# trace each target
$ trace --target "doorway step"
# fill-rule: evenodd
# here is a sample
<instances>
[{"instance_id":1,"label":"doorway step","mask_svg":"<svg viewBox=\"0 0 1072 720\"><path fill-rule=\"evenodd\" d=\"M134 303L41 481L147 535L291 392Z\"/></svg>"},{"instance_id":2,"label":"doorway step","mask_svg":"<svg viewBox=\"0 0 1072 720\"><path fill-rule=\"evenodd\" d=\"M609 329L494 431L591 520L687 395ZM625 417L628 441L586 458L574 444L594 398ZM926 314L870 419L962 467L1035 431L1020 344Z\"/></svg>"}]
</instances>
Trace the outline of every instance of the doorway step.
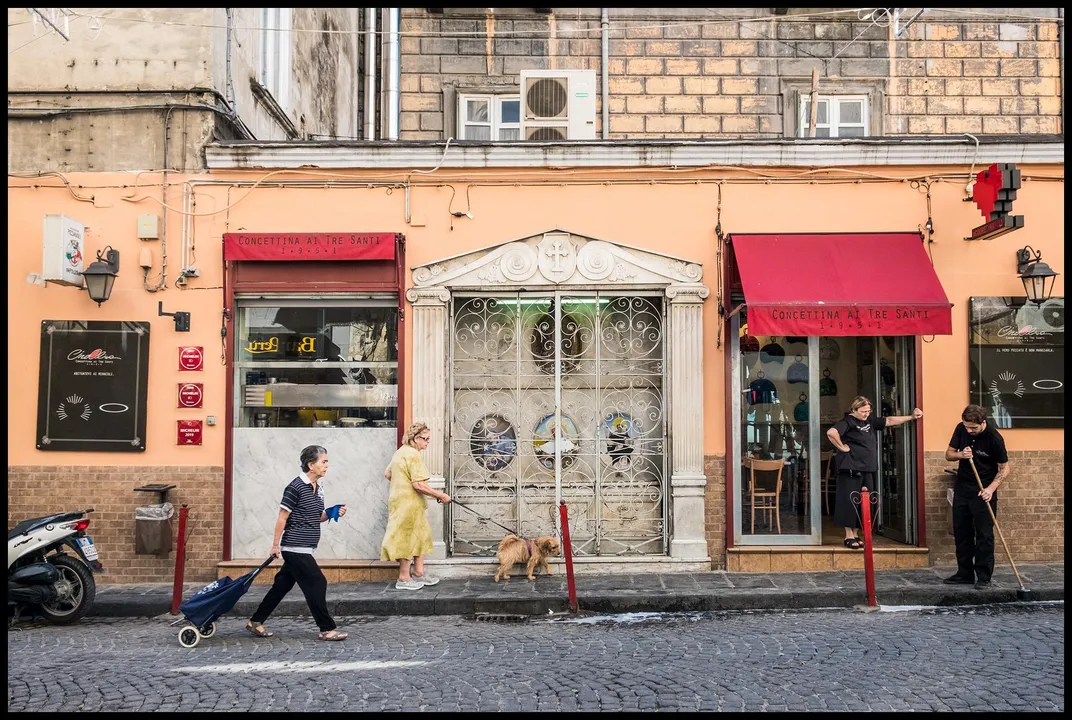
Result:
<instances>
[{"instance_id":1,"label":"doorway step","mask_svg":"<svg viewBox=\"0 0 1072 720\"><path fill-rule=\"evenodd\" d=\"M864 551L831 545L816 546L744 546L727 549L727 571L732 572L804 572L850 570L862 570L864 566ZM913 568L925 568L929 566L929 549L925 547L915 547L898 544L876 545L873 549L874 569ZM883 543L891 542L882 538Z\"/></svg>"}]
</instances>

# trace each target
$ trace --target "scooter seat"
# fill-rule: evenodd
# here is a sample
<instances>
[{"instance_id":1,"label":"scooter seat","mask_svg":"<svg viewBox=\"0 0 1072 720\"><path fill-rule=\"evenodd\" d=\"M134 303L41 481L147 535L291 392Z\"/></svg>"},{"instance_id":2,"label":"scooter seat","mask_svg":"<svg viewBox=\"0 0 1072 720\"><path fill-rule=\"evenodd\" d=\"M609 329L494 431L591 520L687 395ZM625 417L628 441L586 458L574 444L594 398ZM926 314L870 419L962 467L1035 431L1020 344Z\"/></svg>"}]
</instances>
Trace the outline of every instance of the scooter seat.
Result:
<instances>
[{"instance_id":1,"label":"scooter seat","mask_svg":"<svg viewBox=\"0 0 1072 720\"><path fill-rule=\"evenodd\" d=\"M33 530L46 525L69 521L80 518L83 514L82 512L66 512L44 517L25 520L16 525L13 529L9 531L8 537L9 541L21 535L26 534Z\"/></svg>"}]
</instances>

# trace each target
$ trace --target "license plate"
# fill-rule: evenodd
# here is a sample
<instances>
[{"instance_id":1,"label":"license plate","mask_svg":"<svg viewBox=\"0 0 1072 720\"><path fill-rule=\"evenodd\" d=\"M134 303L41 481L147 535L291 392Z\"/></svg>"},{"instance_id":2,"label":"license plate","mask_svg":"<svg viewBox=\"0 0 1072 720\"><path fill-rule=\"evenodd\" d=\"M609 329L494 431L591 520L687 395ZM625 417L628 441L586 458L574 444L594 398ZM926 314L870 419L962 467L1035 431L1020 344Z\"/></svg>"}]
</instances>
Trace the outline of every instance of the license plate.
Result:
<instances>
[{"instance_id":1,"label":"license plate","mask_svg":"<svg viewBox=\"0 0 1072 720\"><path fill-rule=\"evenodd\" d=\"M93 541L87 537L76 538L85 556L90 562L98 560L98 552L94 545Z\"/></svg>"}]
</instances>

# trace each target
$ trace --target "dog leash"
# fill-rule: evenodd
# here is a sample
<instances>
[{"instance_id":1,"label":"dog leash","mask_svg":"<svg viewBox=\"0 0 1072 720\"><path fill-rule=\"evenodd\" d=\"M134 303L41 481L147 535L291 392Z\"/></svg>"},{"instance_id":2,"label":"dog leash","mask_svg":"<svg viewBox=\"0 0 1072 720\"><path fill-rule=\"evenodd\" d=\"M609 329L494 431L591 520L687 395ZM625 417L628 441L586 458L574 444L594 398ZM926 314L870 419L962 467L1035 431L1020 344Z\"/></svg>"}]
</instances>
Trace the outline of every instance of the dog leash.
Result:
<instances>
[{"instance_id":1,"label":"dog leash","mask_svg":"<svg viewBox=\"0 0 1072 720\"><path fill-rule=\"evenodd\" d=\"M489 518L484 517L468 506L452 498L451 504L457 505L473 514L479 519L493 524L513 535L517 535L517 533L513 530L504 526ZM437 499L438 504L443 502Z\"/></svg>"}]
</instances>

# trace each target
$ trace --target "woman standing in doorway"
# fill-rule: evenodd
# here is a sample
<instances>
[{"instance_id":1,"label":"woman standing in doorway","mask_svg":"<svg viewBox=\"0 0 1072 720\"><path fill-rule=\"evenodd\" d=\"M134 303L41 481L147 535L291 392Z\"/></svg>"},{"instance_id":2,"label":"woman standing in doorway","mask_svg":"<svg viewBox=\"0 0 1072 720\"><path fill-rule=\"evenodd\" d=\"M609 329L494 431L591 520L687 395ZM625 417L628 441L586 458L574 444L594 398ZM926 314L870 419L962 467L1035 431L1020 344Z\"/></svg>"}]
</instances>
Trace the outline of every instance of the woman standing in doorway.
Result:
<instances>
[{"instance_id":1,"label":"woman standing in doorway","mask_svg":"<svg viewBox=\"0 0 1072 720\"><path fill-rule=\"evenodd\" d=\"M424 586L437 584L439 580L426 574L423 559L433 548L431 528L426 515L427 503L426 496L433 497L443 503L451 503L451 497L430 487L427 482L430 477L420 454L430 443L430 429L425 423L416 422L409 427L403 437L403 443L394 454L384 475L390 481L387 529L381 547L381 560L399 561L399 573L395 589L418 590ZM412 576L410 572L411 560L413 565Z\"/></svg>"},{"instance_id":2,"label":"woman standing in doorway","mask_svg":"<svg viewBox=\"0 0 1072 720\"><path fill-rule=\"evenodd\" d=\"M263 623L296 583L302 590L314 619L320 630L318 640L339 641L347 639L347 633L339 633L327 607L326 598L327 580L313 557L320 538L320 524L329 519L325 512L324 489L321 481L328 469L328 458L326 448L312 444L301 451L300 462L303 473L290 482L284 490L274 532L271 553L282 556L284 563L277 573L272 586L247 624L246 630L257 637L270 637L275 634L264 630ZM347 509L345 505L339 507L339 517L345 515Z\"/></svg>"},{"instance_id":3,"label":"woman standing in doorway","mask_svg":"<svg viewBox=\"0 0 1072 720\"><path fill-rule=\"evenodd\" d=\"M851 402L850 409L843 418L827 431L827 436L839 454L830 459L837 471L835 502L833 517L834 523L845 529L844 546L853 549L861 549L864 545L858 534L860 524L857 512L851 498L865 486L871 491L876 491L874 480L878 467L879 432L888 427L895 427L911 420L918 420L923 414L919 408L915 408L911 416L872 417L872 404L865 396L857 396Z\"/></svg>"}]
</instances>

